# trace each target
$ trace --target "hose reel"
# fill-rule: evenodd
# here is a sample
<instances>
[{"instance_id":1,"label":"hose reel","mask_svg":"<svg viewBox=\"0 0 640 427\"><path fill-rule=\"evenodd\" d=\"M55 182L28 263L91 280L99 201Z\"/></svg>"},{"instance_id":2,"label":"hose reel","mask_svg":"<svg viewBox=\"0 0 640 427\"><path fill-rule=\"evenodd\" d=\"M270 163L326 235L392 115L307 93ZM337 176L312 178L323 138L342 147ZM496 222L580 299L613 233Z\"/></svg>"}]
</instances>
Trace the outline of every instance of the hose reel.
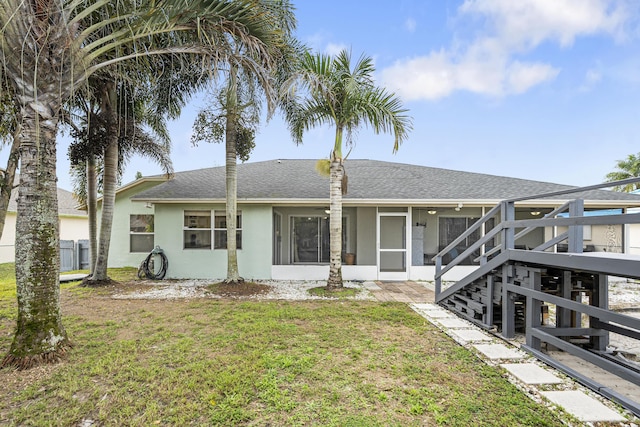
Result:
<instances>
[{"instance_id":1,"label":"hose reel","mask_svg":"<svg viewBox=\"0 0 640 427\"><path fill-rule=\"evenodd\" d=\"M168 267L168 259L163 251L157 244L154 249L149 254L141 263L138 270L138 278L142 279L161 280L165 277ZM155 265L155 255L159 255L161 263L160 267L156 272Z\"/></svg>"}]
</instances>

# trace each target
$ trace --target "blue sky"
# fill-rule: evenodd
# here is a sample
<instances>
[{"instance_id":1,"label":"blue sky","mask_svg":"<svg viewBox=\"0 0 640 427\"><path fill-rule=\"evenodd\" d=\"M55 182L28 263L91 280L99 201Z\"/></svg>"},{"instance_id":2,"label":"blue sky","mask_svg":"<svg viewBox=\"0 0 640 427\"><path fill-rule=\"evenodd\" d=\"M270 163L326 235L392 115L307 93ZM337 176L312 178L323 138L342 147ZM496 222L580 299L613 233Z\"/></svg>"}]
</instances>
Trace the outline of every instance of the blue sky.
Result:
<instances>
[{"instance_id":1,"label":"blue sky","mask_svg":"<svg viewBox=\"0 0 640 427\"><path fill-rule=\"evenodd\" d=\"M299 38L317 51L334 53L343 48L351 49L354 58L364 53L375 59L377 83L400 95L414 120L414 130L395 156L392 152L392 135L374 135L364 128L357 136L350 157L383 160L577 185L588 185L602 182L606 173L614 169L616 161L640 150L640 1L632 0L402 0L394 2L343 0L296 0ZM334 130L328 127L307 132L302 146L294 145L281 119L277 117L261 127L251 162L280 158L326 158L331 148ZM197 110L206 106L205 97L195 98L179 120L171 123L174 168L178 171L224 165L224 146L218 144L190 146L191 127ZM159 167L137 157L128 164L124 182L133 180L137 170L146 175L160 173ZM60 141L58 169L60 187L70 189L65 141Z\"/></svg>"}]
</instances>

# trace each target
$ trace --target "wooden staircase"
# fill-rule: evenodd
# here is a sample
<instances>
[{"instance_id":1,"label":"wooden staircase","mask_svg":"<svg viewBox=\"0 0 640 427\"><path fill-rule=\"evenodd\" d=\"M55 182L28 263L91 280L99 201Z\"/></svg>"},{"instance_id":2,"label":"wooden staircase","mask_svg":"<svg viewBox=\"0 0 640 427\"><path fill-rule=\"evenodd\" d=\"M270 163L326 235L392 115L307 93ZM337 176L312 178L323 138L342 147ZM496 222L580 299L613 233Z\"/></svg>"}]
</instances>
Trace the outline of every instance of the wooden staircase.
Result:
<instances>
[{"instance_id":1,"label":"wooden staircase","mask_svg":"<svg viewBox=\"0 0 640 427\"><path fill-rule=\"evenodd\" d=\"M640 320L608 310L608 285L610 276L640 280L640 257L623 253L595 252L583 253L583 229L584 225L623 224L640 224L640 214L627 214L600 216L584 216L584 200L578 199L566 203L539 219L515 220L515 202L526 198L503 201L434 257L436 268L436 302L460 316L484 328L494 330L507 339L513 338L517 332L525 335L526 343L521 347L536 356L575 377L580 381L602 393L603 388L551 358L542 351L549 346L582 358L640 386L640 372L638 368L613 359L607 349L610 331L640 340ZM553 237L529 250L516 249L515 242L538 227L550 228L565 227L568 231ZM482 254L474 260L479 264L477 269L455 283L444 283L443 276L472 253ZM443 259L473 233L484 235L456 258L443 265ZM640 403L628 401L614 393L610 397L640 416ZM486 231L483 225L490 221L498 225ZM553 317L549 318L547 313L550 306L553 310ZM564 252L558 252L558 245L563 245ZM550 194L530 197L542 198Z\"/></svg>"}]
</instances>

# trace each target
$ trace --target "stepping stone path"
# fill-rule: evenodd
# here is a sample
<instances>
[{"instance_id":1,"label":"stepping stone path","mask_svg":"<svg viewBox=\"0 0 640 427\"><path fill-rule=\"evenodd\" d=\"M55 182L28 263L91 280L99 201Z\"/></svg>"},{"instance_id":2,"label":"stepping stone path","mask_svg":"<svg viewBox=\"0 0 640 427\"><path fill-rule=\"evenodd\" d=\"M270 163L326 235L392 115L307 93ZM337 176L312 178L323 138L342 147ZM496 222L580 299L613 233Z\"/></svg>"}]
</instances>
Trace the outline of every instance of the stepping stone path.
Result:
<instances>
[{"instance_id":1,"label":"stepping stone path","mask_svg":"<svg viewBox=\"0 0 640 427\"><path fill-rule=\"evenodd\" d=\"M426 303L412 303L409 307L438 327L462 345L476 351L480 358L491 364L499 363L500 367L506 370L514 380L523 384L527 387L537 387L537 393L581 421L587 423L601 422L612 423L629 423L628 419L610 407L578 388L580 386L569 378L556 375L556 371L543 365L531 356L513 347L505 345L503 341L482 331L481 329L434 304ZM548 390L554 387L565 387L567 390Z\"/></svg>"}]
</instances>

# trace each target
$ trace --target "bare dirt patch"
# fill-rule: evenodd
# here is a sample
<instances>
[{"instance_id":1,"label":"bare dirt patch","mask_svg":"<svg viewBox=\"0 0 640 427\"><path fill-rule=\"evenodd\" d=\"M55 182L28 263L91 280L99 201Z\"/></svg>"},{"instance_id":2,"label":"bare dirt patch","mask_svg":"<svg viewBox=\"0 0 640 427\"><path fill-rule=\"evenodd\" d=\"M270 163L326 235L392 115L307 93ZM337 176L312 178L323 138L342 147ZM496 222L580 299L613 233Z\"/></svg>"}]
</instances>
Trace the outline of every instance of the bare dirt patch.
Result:
<instances>
[{"instance_id":1,"label":"bare dirt patch","mask_svg":"<svg viewBox=\"0 0 640 427\"><path fill-rule=\"evenodd\" d=\"M223 282L211 284L206 287L207 291L214 295L222 297L236 298L247 297L256 297L267 294L271 291L271 287L267 285L259 283L247 281L236 283L227 283Z\"/></svg>"}]
</instances>

